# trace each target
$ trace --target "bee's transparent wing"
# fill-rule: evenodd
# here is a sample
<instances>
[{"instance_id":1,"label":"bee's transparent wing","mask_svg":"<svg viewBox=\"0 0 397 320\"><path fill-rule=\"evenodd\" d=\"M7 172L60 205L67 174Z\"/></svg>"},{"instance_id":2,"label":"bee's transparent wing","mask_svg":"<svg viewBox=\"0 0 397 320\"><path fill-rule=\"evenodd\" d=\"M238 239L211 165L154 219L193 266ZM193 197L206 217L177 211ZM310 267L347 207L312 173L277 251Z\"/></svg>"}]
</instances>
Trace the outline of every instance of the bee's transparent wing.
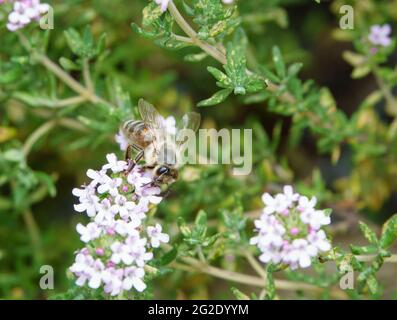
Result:
<instances>
[{"instance_id":1,"label":"bee's transparent wing","mask_svg":"<svg viewBox=\"0 0 397 320\"><path fill-rule=\"evenodd\" d=\"M159 143L161 139L163 139L164 134L165 130L163 117L158 113L154 106L149 103L143 99L140 99L138 103L138 108L142 119L148 127L156 141L153 141Z\"/></svg>"},{"instance_id":2,"label":"bee's transparent wing","mask_svg":"<svg viewBox=\"0 0 397 320\"><path fill-rule=\"evenodd\" d=\"M182 117L182 121L179 124L177 128L177 139L176 144L179 152L189 140L189 138L193 136L196 132L200 126L201 118L200 114L195 112L189 112ZM190 130L187 135L182 133L185 130Z\"/></svg>"},{"instance_id":3,"label":"bee's transparent wing","mask_svg":"<svg viewBox=\"0 0 397 320\"><path fill-rule=\"evenodd\" d=\"M195 112L189 112L183 116L181 126L177 129L179 130L188 129L194 131L192 132L196 132L198 129L200 125L201 118L200 114L199 114Z\"/></svg>"}]
</instances>

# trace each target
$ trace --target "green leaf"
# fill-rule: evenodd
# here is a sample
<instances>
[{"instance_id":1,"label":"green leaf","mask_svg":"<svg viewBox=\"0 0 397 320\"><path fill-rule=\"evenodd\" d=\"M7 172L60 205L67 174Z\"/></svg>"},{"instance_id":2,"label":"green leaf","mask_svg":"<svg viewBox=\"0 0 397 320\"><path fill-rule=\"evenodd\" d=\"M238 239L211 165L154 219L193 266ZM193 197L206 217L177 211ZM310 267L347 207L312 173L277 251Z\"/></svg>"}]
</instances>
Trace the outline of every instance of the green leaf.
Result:
<instances>
[{"instance_id":1,"label":"green leaf","mask_svg":"<svg viewBox=\"0 0 397 320\"><path fill-rule=\"evenodd\" d=\"M378 282L376 278L373 274L371 274L366 278L366 282L368 286L368 288L373 295L377 294L379 290L379 286Z\"/></svg>"},{"instance_id":2,"label":"green leaf","mask_svg":"<svg viewBox=\"0 0 397 320\"><path fill-rule=\"evenodd\" d=\"M227 62L224 68L228 77L230 78L234 92L237 95L241 94L242 95L246 94L245 86L248 80L246 68L246 49L248 44L246 36L243 29L239 28L235 33L233 38L233 42L229 42L227 46Z\"/></svg>"},{"instance_id":3,"label":"green leaf","mask_svg":"<svg viewBox=\"0 0 397 320\"><path fill-rule=\"evenodd\" d=\"M208 54L204 52L203 53L193 54L189 54L184 57L184 60L190 62L199 62L208 57Z\"/></svg>"},{"instance_id":4,"label":"green leaf","mask_svg":"<svg viewBox=\"0 0 397 320\"><path fill-rule=\"evenodd\" d=\"M6 161L15 162L20 162L24 160L24 155L22 150L20 149L9 149L3 153L3 157Z\"/></svg>"},{"instance_id":5,"label":"green leaf","mask_svg":"<svg viewBox=\"0 0 397 320\"><path fill-rule=\"evenodd\" d=\"M397 214L395 214L385 222L382 228L382 231L380 241L380 246L383 248L387 248L391 246L393 244L397 237Z\"/></svg>"},{"instance_id":6,"label":"green leaf","mask_svg":"<svg viewBox=\"0 0 397 320\"><path fill-rule=\"evenodd\" d=\"M255 75L251 75L253 76L249 76L246 86L246 89L248 93L254 93L259 91L265 88L266 85L263 79Z\"/></svg>"},{"instance_id":7,"label":"green leaf","mask_svg":"<svg viewBox=\"0 0 397 320\"><path fill-rule=\"evenodd\" d=\"M131 23L131 26L134 32L135 32L139 35L145 38L150 40L156 38L157 34L156 32L144 30L144 29L140 27L135 23Z\"/></svg>"},{"instance_id":8,"label":"green leaf","mask_svg":"<svg viewBox=\"0 0 397 320\"><path fill-rule=\"evenodd\" d=\"M356 255L367 254L373 254L377 253L378 249L377 246L372 245L366 246L361 246L363 247L352 245L350 245L351 252Z\"/></svg>"},{"instance_id":9,"label":"green leaf","mask_svg":"<svg viewBox=\"0 0 397 320\"><path fill-rule=\"evenodd\" d=\"M232 42L227 43L227 52L226 57L227 63L223 66L226 74L219 70L213 67L208 67L207 69L217 80L217 85L222 88L232 90L222 90L218 92L210 98L200 103L199 106L213 105L224 101L229 94L233 91L235 95L244 95L248 93L255 93L262 90L266 85L263 78L257 75L248 72L246 65L246 52L248 41L244 31L240 28L235 33Z\"/></svg>"},{"instance_id":10,"label":"green leaf","mask_svg":"<svg viewBox=\"0 0 397 320\"><path fill-rule=\"evenodd\" d=\"M178 251L174 246L174 248L163 255L160 259L158 263L159 266L163 266L167 265L176 259Z\"/></svg>"},{"instance_id":11,"label":"green leaf","mask_svg":"<svg viewBox=\"0 0 397 320\"><path fill-rule=\"evenodd\" d=\"M196 218L195 223L195 230L200 237L204 237L206 233L207 229L207 215L205 211L201 210L200 210Z\"/></svg>"},{"instance_id":12,"label":"green leaf","mask_svg":"<svg viewBox=\"0 0 397 320\"><path fill-rule=\"evenodd\" d=\"M303 66L303 64L301 63L295 63L291 65L288 68L288 76L290 77L294 77L299 73Z\"/></svg>"},{"instance_id":13,"label":"green leaf","mask_svg":"<svg viewBox=\"0 0 397 320\"><path fill-rule=\"evenodd\" d=\"M220 84L225 87L228 88L226 87L230 86L231 82L227 75L218 69L210 66L208 67L207 68L208 72L210 72L219 83L218 86L220 86Z\"/></svg>"},{"instance_id":14,"label":"green leaf","mask_svg":"<svg viewBox=\"0 0 397 320\"><path fill-rule=\"evenodd\" d=\"M199 108L200 107L204 107L211 106L218 104L222 102L231 94L232 90L233 89L225 89L221 90L216 93L211 97L198 103Z\"/></svg>"},{"instance_id":15,"label":"green leaf","mask_svg":"<svg viewBox=\"0 0 397 320\"><path fill-rule=\"evenodd\" d=\"M69 71L74 70L80 70L80 68L77 64L70 60L64 57L61 57L59 61L60 64L64 69Z\"/></svg>"},{"instance_id":16,"label":"green leaf","mask_svg":"<svg viewBox=\"0 0 397 320\"><path fill-rule=\"evenodd\" d=\"M193 0L189 3L190 7L184 4L184 8L188 15L193 16L193 21L198 27L198 37L203 40L208 40L209 38L222 39L227 35L231 34L239 24L241 20L237 13L237 6L225 6L221 1L207 0Z\"/></svg>"},{"instance_id":17,"label":"green leaf","mask_svg":"<svg viewBox=\"0 0 397 320\"><path fill-rule=\"evenodd\" d=\"M184 237L189 237L191 235L191 231L189 227L187 225L182 217L179 217L177 221L178 226L181 232Z\"/></svg>"},{"instance_id":18,"label":"green leaf","mask_svg":"<svg viewBox=\"0 0 397 320\"><path fill-rule=\"evenodd\" d=\"M73 53L80 56L83 52L84 44L78 31L72 28L69 29L64 31L65 36L69 47Z\"/></svg>"},{"instance_id":19,"label":"green leaf","mask_svg":"<svg viewBox=\"0 0 397 320\"><path fill-rule=\"evenodd\" d=\"M68 45L72 52L80 57L89 59L93 58L98 55L104 46L104 35L101 36L98 46L95 45L93 37L89 25L83 31L82 35L76 30L72 28L67 29L64 33Z\"/></svg>"},{"instance_id":20,"label":"green leaf","mask_svg":"<svg viewBox=\"0 0 397 320\"><path fill-rule=\"evenodd\" d=\"M263 76L271 81L276 83L280 83L281 81L281 79L271 71L269 69L262 65L260 65L259 68L260 73L264 75Z\"/></svg>"},{"instance_id":21,"label":"green leaf","mask_svg":"<svg viewBox=\"0 0 397 320\"><path fill-rule=\"evenodd\" d=\"M89 27L87 25L83 32L83 35L82 40L86 48L92 48L94 45L94 40L91 32Z\"/></svg>"},{"instance_id":22,"label":"green leaf","mask_svg":"<svg viewBox=\"0 0 397 320\"><path fill-rule=\"evenodd\" d=\"M204 241L201 242L201 245L204 247L212 246L221 235L221 234L218 233L210 237L206 237Z\"/></svg>"},{"instance_id":23,"label":"green leaf","mask_svg":"<svg viewBox=\"0 0 397 320\"><path fill-rule=\"evenodd\" d=\"M194 16L194 12L195 13L193 8L188 5L187 5L185 1L182 1L182 5L184 9L184 10L186 13L187 14L190 16Z\"/></svg>"},{"instance_id":24,"label":"green leaf","mask_svg":"<svg viewBox=\"0 0 397 320\"><path fill-rule=\"evenodd\" d=\"M371 71L371 69L369 65L365 64L366 65L361 65L356 67L352 72L351 77L354 79L359 79L364 77L370 73Z\"/></svg>"},{"instance_id":25,"label":"green leaf","mask_svg":"<svg viewBox=\"0 0 397 320\"><path fill-rule=\"evenodd\" d=\"M8 84L12 83L16 81L21 78L22 73L22 69L18 67L14 67L13 69L3 72L2 70L0 73L0 84Z\"/></svg>"},{"instance_id":26,"label":"green leaf","mask_svg":"<svg viewBox=\"0 0 397 320\"><path fill-rule=\"evenodd\" d=\"M53 100L44 97L36 96L36 95L25 92L20 92L18 91L13 94L13 97L25 103L30 106L35 107L53 107L56 102L57 101Z\"/></svg>"},{"instance_id":27,"label":"green leaf","mask_svg":"<svg viewBox=\"0 0 397 320\"><path fill-rule=\"evenodd\" d=\"M35 172L35 175L39 180L40 181L44 183L47 189L49 194L51 197L55 197L56 193L56 188L53 179L47 174L43 172Z\"/></svg>"},{"instance_id":28,"label":"green leaf","mask_svg":"<svg viewBox=\"0 0 397 320\"><path fill-rule=\"evenodd\" d=\"M133 23L131 26L134 31L146 38L150 39L154 39L156 44L165 48L173 50L179 49L184 47L192 45L192 44L180 40L176 38L173 29L174 20L169 12L162 12L160 8L155 2L151 2L143 9L142 29Z\"/></svg>"},{"instance_id":29,"label":"green leaf","mask_svg":"<svg viewBox=\"0 0 397 320\"><path fill-rule=\"evenodd\" d=\"M376 234L373 230L371 230L369 226L363 222L359 221L359 226L362 232L365 237L371 244L376 245L378 244L378 240Z\"/></svg>"},{"instance_id":30,"label":"green leaf","mask_svg":"<svg viewBox=\"0 0 397 320\"><path fill-rule=\"evenodd\" d=\"M286 68L281 54L280 49L276 46L274 46L272 51L273 53L273 60L276 70L277 75L281 78L285 78L286 76Z\"/></svg>"},{"instance_id":31,"label":"green leaf","mask_svg":"<svg viewBox=\"0 0 397 320\"><path fill-rule=\"evenodd\" d=\"M232 287L231 290L233 294L236 298L238 300L251 300L248 296L236 288L234 287Z\"/></svg>"},{"instance_id":32,"label":"green leaf","mask_svg":"<svg viewBox=\"0 0 397 320\"><path fill-rule=\"evenodd\" d=\"M344 60L354 67L356 67L364 63L367 59L365 56L358 54L354 52L349 51L345 51L344 53L343 51L343 56Z\"/></svg>"},{"instance_id":33,"label":"green leaf","mask_svg":"<svg viewBox=\"0 0 397 320\"><path fill-rule=\"evenodd\" d=\"M163 13L161 10L160 6L153 2L150 3L144 8L142 13L143 15L142 24L145 28L146 27L152 26L156 24Z\"/></svg>"},{"instance_id":34,"label":"green leaf","mask_svg":"<svg viewBox=\"0 0 397 320\"><path fill-rule=\"evenodd\" d=\"M98 55L102 54L105 50L106 46L106 33L104 33L99 37L99 41L98 39L96 47L96 52Z\"/></svg>"}]
</instances>

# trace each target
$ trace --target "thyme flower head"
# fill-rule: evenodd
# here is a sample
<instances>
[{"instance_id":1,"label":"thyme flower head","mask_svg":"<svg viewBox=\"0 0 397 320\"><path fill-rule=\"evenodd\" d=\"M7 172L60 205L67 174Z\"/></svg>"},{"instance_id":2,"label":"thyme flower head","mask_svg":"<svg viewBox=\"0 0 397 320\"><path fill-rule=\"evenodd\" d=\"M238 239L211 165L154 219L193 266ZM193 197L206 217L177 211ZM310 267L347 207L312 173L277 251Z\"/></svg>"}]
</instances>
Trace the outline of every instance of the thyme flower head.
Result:
<instances>
[{"instance_id":1,"label":"thyme flower head","mask_svg":"<svg viewBox=\"0 0 397 320\"><path fill-rule=\"evenodd\" d=\"M331 245L322 227L331 223L329 213L325 210L317 210L315 207L317 201L315 197L310 199L306 197L294 192L292 186L285 186L283 192L278 194L273 197L266 192L262 197L265 206L262 216L254 222L257 235L250 240L250 243L257 246L261 252L259 259L265 263L283 263L288 265L292 269L310 267L312 259L321 253L331 250Z\"/></svg>"},{"instance_id":2,"label":"thyme flower head","mask_svg":"<svg viewBox=\"0 0 397 320\"><path fill-rule=\"evenodd\" d=\"M10 0L13 4L13 10L9 13L7 27L11 31L15 31L25 27L32 22L40 20L41 16L49 11L49 5L45 3L41 3L40 0Z\"/></svg>"},{"instance_id":3,"label":"thyme flower head","mask_svg":"<svg viewBox=\"0 0 397 320\"><path fill-rule=\"evenodd\" d=\"M76 211L87 215L92 220L86 225L78 224L76 228L81 240L86 245L76 253L75 262L69 269L76 277L76 285L81 286L87 284L91 288L96 289L102 286L105 293L115 296L133 288L140 293L147 287L144 281L146 264L153 259L153 249L169 241L169 236L162 231L162 226L158 224L151 226L146 224L147 213L152 205L158 204L163 198L159 196L160 188L151 184L153 177L140 166L135 166L132 171L126 174L127 162L118 160L114 154L107 154L108 163L98 171L88 169L87 176L92 179L89 184L80 188L74 188L72 192L80 201L74 207Z\"/></svg>"}]
</instances>

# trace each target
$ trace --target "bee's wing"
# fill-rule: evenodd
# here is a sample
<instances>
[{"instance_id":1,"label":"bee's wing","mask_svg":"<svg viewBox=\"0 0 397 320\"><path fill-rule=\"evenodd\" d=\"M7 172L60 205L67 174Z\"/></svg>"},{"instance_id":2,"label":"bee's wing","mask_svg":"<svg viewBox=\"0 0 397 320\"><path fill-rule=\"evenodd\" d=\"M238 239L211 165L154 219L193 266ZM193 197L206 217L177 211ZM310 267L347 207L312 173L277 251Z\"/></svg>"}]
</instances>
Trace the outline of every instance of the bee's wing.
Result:
<instances>
[{"instance_id":1,"label":"bee's wing","mask_svg":"<svg viewBox=\"0 0 397 320\"><path fill-rule=\"evenodd\" d=\"M185 114L182 119L182 129L189 129L194 131L195 132L197 131L200 125L201 118L200 114L199 114L195 112L190 112L186 114Z\"/></svg>"},{"instance_id":2,"label":"bee's wing","mask_svg":"<svg viewBox=\"0 0 397 320\"><path fill-rule=\"evenodd\" d=\"M143 99L140 99L138 103L138 108L142 119L148 127L156 141L152 141L155 143L159 143L163 136L165 131L164 122L163 118L157 111L154 106L149 103Z\"/></svg>"},{"instance_id":3,"label":"bee's wing","mask_svg":"<svg viewBox=\"0 0 397 320\"><path fill-rule=\"evenodd\" d=\"M190 136L184 136L183 134L183 139L179 136L178 136L181 131L182 130L186 129L188 130L192 130L193 135L196 131L197 131L200 125L201 118L200 114L199 114L195 112L189 112L183 116L182 121L177 128L177 142L176 140L177 155L180 156L182 150L185 145L189 140ZM181 159L176 159L180 162Z\"/></svg>"}]
</instances>

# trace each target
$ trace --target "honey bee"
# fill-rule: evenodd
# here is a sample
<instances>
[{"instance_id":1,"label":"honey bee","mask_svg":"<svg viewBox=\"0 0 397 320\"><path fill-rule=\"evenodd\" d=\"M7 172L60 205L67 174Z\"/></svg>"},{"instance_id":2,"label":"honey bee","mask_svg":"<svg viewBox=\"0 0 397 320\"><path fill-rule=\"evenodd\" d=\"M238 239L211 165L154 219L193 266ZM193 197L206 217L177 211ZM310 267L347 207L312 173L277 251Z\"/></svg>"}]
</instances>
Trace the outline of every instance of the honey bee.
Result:
<instances>
[{"instance_id":1,"label":"honey bee","mask_svg":"<svg viewBox=\"0 0 397 320\"><path fill-rule=\"evenodd\" d=\"M145 162L144 168L152 170L155 184L170 184L176 181L178 177L178 170L181 165L178 160L180 158L178 153L188 140L178 141L171 137L166 128L164 119L151 104L140 98L138 105L138 109L141 116L142 120L128 120L122 125L121 129L129 144L126 151L126 159L130 164L127 171L129 171L143 158ZM181 125L177 130L176 135L183 129L197 130L200 124L200 114L193 112L189 112L183 116ZM131 159L132 148L136 150L137 154L135 158Z\"/></svg>"}]
</instances>

